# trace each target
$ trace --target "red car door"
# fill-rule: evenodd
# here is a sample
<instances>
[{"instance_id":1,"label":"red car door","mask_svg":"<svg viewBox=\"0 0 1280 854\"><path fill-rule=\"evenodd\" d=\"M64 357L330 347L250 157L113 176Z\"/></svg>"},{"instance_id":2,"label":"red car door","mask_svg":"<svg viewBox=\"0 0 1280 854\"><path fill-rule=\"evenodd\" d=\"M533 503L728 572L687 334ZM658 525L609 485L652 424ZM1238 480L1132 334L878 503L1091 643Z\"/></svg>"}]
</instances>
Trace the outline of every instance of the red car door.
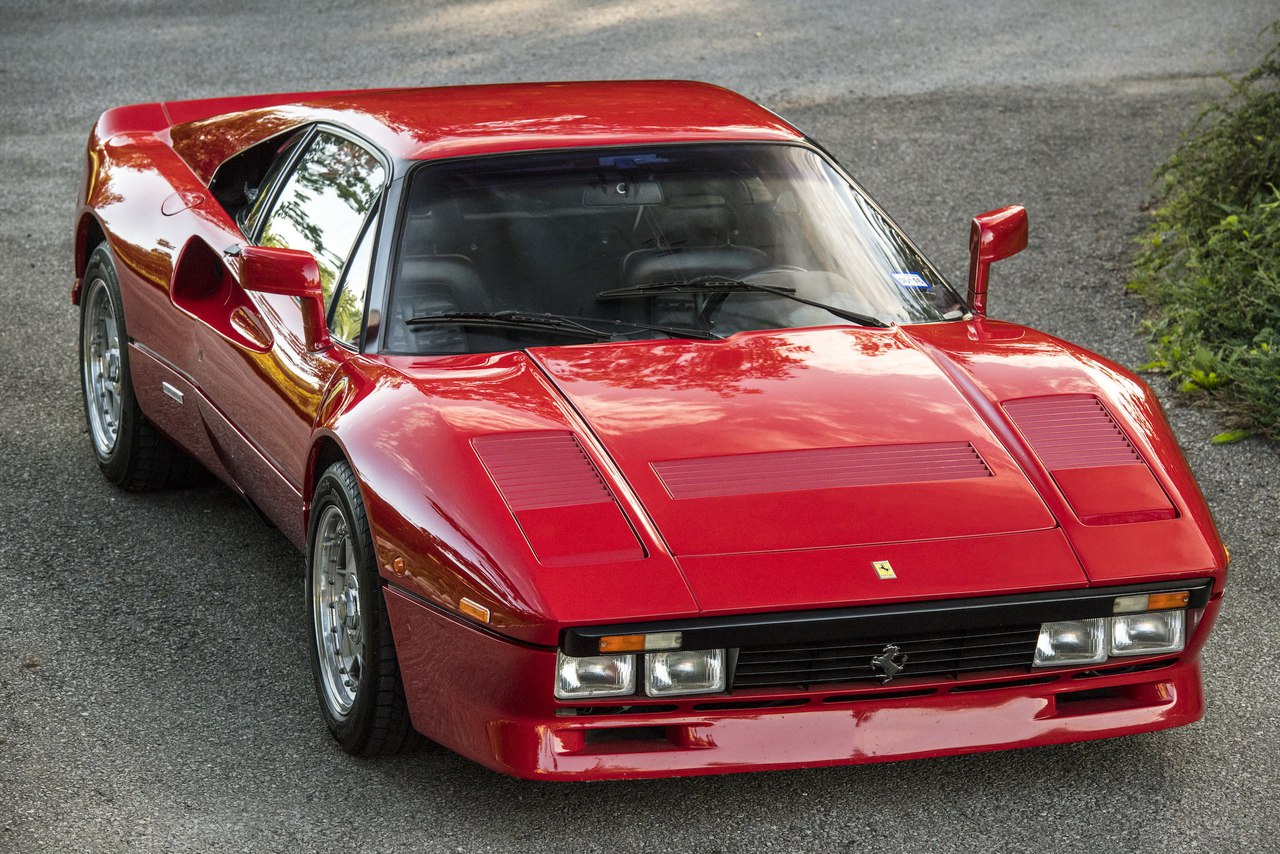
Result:
<instances>
[{"instance_id":1,"label":"red car door","mask_svg":"<svg viewBox=\"0 0 1280 854\"><path fill-rule=\"evenodd\" d=\"M336 368L351 355L359 333L374 232L372 215L388 174L385 165L367 147L341 132L321 129L306 140L287 166L251 215L246 229L259 245L304 250L314 255L319 268L334 345L317 352L308 347L299 300L281 295L249 293L252 310L237 314L237 337L227 337L207 328L200 329L193 375L205 395L203 415L212 438L233 477L270 519L298 544L303 542L301 495L311 434L323 391Z\"/></svg>"}]
</instances>

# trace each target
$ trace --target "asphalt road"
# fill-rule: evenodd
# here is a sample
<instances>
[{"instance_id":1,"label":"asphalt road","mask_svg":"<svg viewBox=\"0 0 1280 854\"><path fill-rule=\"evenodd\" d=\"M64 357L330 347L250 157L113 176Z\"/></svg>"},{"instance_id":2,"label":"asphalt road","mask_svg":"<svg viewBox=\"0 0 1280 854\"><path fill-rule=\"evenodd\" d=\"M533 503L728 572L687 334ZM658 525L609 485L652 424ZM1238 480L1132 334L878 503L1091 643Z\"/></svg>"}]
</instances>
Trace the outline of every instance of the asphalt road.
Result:
<instances>
[{"instance_id":1,"label":"asphalt road","mask_svg":"<svg viewBox=\"0 0 1280 854\"><path fill-rule=\"evenodd\" d=\"M72 215L86 132L101 109L135 101L297 89L604 77L687 76L725 84L763 101L823 139L947 272L962 282L968 216L1016 200L1031 209L1031 247L994 270L992 315L1028 322L1136 367L1145 350L1132 331L1140 308L1121 286L1152 172L1217 85L1214 73L1247 69L1265 49L1257 34L1277 12L1271 1L884 3L653 0L644 4L502 0L460 3L158 4L129 1L0 5L0 450L0 852L80 851L835 851L1280 851L1280 590L1277 586L1280 453L1260 440L1210 447L1222 419L1165 397L1171 419L1235 557L1227 603L1205 657L1209 709L1205 721L1179 730L1096 743L884 765L637 783L546 785L506 779L439 749L390 760L356 761L337 750L319 719L306 666L301 557L221 486L142 496L118 493L97 476L85 434L75 368L76 316L70 304Z\"/></svg>"}]
</instances>

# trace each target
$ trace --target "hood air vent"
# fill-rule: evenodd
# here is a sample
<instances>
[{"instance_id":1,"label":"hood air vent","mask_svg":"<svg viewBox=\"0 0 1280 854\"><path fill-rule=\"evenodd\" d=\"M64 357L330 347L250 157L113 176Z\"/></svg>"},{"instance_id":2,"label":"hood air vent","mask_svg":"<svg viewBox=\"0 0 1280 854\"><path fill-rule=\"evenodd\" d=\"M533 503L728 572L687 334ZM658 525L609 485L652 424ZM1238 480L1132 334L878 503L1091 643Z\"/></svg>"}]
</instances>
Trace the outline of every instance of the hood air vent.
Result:
<instances>
[{"instance_id":1,"label":"hood air vent","mask_svg":"<svg viewBox=\"0 0 1280 854\"><path fill-rule=\"evenodd\" d=\"M505 500L514 512L611 502L614 498L575 436L567 432L539 432L534 433L481 436L472 440L473 447Z\"/></svg>"},{"instance_id":2,"label":"hood air vent","mask_svg":"<svg viewBox=\"0 0 1280 854\"><path fill-rule=\"evenodd\" d=\"M1009 401L1002 404L1046 468L1052 471L1056 470L1142 463L1142 458L1099 399L1091 395L1065 395Z\"/></svg>"},{"instance_id":3,"label":"hood air vent","mask_svg":"<svg viewBox=\"0 0 1280 854\"><path fill-rule=\"evenodd\" d=\"M646 554L604 479L575 436L565 430L480 436L472 439L472 447L511 511L539 563L550 566L613 563L643 559Z\"/></svg>"},{"instance_id":4,"label":"hood air vent","mask_svg":"<svg viewBox=\"0 0 1280 854\"><path fill-rule=\"evenodd\" d=\"M653 463L652 467L674 500L740 495L990 477L991 473L974 447L968 441L785 451L670 461Z\"/></svg>"},{"instance_id":5,"label":"hood air vent","mask_svg":"<svg viewBox=\"0 0 1280 854\"><path fill-rule=\"evenodd\" d=\"M1177 518L1177 511L1124 431L1099 399L1091 395L1062 395L1005 401L1002 405L1055 482L1075 514L1084 524L1101 525L1157 521Z\"/></svg>"}]
</instances>

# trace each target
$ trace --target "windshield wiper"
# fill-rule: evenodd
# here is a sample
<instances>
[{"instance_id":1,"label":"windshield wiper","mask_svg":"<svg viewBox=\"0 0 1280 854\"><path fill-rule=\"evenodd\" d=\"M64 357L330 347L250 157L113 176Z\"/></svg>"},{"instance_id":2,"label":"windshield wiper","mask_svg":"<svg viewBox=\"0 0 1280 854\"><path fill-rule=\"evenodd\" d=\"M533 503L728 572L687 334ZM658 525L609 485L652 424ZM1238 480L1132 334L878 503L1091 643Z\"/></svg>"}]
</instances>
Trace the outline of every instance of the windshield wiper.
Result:
<instances>
[{"instance_id":1,"label":"windshield wiper","mask_svg":"<svg viewBox=\"0 0 1280 854\"><path fill-rule=\"evenodd\" d=\"M661 282L599 292L596 299L615 299L645 297L666 293L703 293L726 294L737 292L754 292L771 294L825 310L837 316L863 326L882 328L887 328L892 325L877 318L830 305L796 295L794 288L770 286L717 276L705 276L683 281Z\"/></svg>"},{"instance_id":2,"label":"windshield wiper","mask_svg":"<svg viewBox=\"0 0 1280 854\"><path fill-rule=\"evenodd\" d=\"M404 322L408 325L448 324L472 326L492 326L516 329L532 329L553 331L600 341L612 340L618 333L595 328L587 324L604 324L608 326L660 332L675 337L705 339L719 339L723 337L709 331L687 328L639 323L602 318L588 318L548 313L536 313L508 310L504 311L474 312L442 312L413 317Z\"/></svg>"}]
</instances>

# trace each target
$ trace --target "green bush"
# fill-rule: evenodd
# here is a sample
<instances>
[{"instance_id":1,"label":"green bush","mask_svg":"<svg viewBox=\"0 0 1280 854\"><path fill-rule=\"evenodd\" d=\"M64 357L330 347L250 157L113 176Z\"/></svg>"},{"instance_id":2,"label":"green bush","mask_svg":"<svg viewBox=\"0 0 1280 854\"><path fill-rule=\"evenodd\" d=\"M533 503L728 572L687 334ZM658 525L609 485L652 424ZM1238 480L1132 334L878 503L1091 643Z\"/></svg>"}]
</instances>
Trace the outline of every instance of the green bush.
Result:
<instances>
[{"instance_id":1,"label":"green bush","mask_svg":"<svg viewBox=\"0 0 1280 854\"><path fill-rule=\"evenodd\" d=\"M1206 109L1174 155L1158 171L1159 190L1153 225L1143 240L1130 286L1151 304L1154 314L1144 325L1150 337L1153 360L1149 367L1171 373L1184 391L1208 396L1240 414L1245 426L1280 439L1280 77L1280 42L1268 54L1260 66L1232 84L1230 96ZM1269 32L1280 37L1280 21Z\"/></svg>"}]
</instances>

